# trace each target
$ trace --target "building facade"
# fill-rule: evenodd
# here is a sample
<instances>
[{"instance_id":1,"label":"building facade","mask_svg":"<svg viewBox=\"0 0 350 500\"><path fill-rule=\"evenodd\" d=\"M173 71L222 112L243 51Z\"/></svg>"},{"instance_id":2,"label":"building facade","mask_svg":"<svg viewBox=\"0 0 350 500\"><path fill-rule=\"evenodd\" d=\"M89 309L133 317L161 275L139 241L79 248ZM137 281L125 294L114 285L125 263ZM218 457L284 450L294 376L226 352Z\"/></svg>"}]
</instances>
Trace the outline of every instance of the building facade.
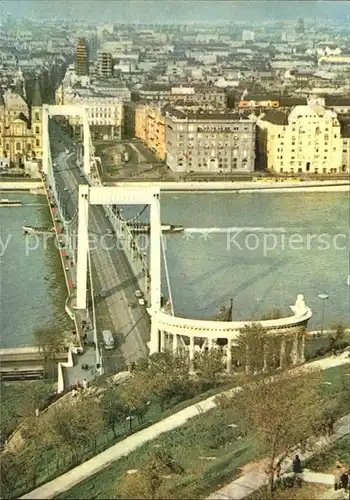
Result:
<instances>
[{"instance_id":1,"label":"building facade","mask_svg":"<svg viewBox=\"0 0 350 500\"><path fill-rule=\"evenodd\" d=\"M97 73L99 77L104 78L108 78L113 76L113 63L112 54L107 52L98 52L97 57Z\"/></svg>"},{"instance_id":2,"label":"building facade","mask_svg":"<svg viewBox=\"0 0 350 500\"><path fill-rule=\"evenodd\" d=\"M84 105L87 109L88 115L88 119L91 135L94 140L108 140L121 139L123 127L123 103L118 99L111 97L80 97L76 96L69 104L79 104ZM79 117L69 116L69 122L74 130L74 134L76 138L82 138L82 125Z\"/></svg>"},{"instance_id":3,"label":"building facade","mask_svg":"<svg viewBox=\"0 0 350 500\"><path fill-rule=\"evenodd\" d=\"M9 90L0 98L0 157L7 161L13 166L23 166L27 160L37 159L41 159L42 155L42 101L38 84L37 83L33 96L31 110L21 96Z\"/></svg>"},{"instance_id":4,"label":"building facade","mask_svg":"<svg viewBox=\"0 0 350 500\"><path fill-rule=\"evenodd\" d=\"M157 159L163 161L165 158L165 121L164 110L160 106L140 104L136 106L135 115L135 136L141 140L155 155Z\"/></svg>"},{"instance_id":5,"label":"building facade","mask_svg":"<svg viewBox=\"0 0 350 500\"><path fill-rule=\"evenodd\" d=\"M336 113L316 101L304 106L295 106L291 112L278 110L270 110L258 120L259 134L259 149L265 157L267 169L279 173L312 173L317 174L340 173L349 171L349 165L343 162L343 140L341 134L341 125Z\"/></svg>"},{"instance_id":6,"label":"building facade","mask_svg":"<svg viewBox=\"0 0 350 500\"><path fill-rule=\"evenodd\" d=\"M79 38L77 44L75 56L75 71L78 76L84 76L89 75L89 64L88 47L85 38Z\"/></svg>"},{"instance_id":7,"label":"building facade","mask_svg":"<svg viewBox=\"0 0 350 500\"><path fill-rule=\"evenodd\" d=\"M166 114L166 163L175 172L225 173L250 172L254 170L255 156L255 123L243 115L236 113L194 113L171 109Z\"/></svg>"}]
</instances>

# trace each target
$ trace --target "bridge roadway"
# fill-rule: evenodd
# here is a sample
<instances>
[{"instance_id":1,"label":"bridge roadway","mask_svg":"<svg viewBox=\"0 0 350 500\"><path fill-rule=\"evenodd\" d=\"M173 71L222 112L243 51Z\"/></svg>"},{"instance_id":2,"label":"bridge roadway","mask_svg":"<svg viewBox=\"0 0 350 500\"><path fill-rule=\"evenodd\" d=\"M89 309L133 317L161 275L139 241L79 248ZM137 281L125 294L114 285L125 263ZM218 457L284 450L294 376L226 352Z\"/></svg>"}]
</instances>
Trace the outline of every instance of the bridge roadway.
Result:
<instances>
[{"instance_id":1,"label":"bridge roadway","mask_svg":"<svg viewBox=\"0 0 350 500\"><path fill-rule=\"evenodd\" d=\"M102 330L108 329L113 332L116 342L116 350L103 350L103 365L107 373L114 373L122 366L147 355L148 349L146 345L150 336L150 320L145 308L138 305L135 296L135 291L138 286L125 253L115 241L113 245L110 237L105 238L107 245L100 244L101 236L107 234L112 228L102 206L89 206L89 235L97 240L97 245L91 245L91 256L93 271L93 283L95 294L97 328L99 343L102 343ZM87 182L76 165L76 156L72 142L56 124L50 124L52 159L56 164L54 171L57 187L63 197L68 219L74 214L77 208L79 184L86 184ZM64 148L68 148L73 152L67 155ZM102 290L105 296L99 297ZM129 304L136 304L132 309Z\"/></svg>"}]
</instances>

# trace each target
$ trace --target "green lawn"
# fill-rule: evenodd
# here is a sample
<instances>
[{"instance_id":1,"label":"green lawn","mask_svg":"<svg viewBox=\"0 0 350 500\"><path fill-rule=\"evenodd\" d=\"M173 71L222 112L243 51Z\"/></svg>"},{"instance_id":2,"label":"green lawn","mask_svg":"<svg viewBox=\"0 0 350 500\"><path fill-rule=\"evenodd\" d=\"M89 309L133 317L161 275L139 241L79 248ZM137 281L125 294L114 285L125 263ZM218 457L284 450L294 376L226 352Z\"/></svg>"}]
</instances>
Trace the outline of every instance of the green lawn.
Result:
<instances>
[{"instance_id":1,"label":"green lawn","mask_svg":"<svg viewBox=\"0 0 350 500\"><path fill-rule=\"evenodd\" d=\"M40 380L38 381L4 382L0 382L0 399L1 411L0 428L1 436L6 439L16 428L20 424L21 420L29 415L33 415L36 408L42 409L49 404L55 394L56 384L49 380Z\"/></svg>"},{"instance_id":2,"label":"green lawn","mask_svg":"<svg viewBox=\"0 0 350 500\"><path fill-rule=\"evenodd\" d=\"M169 493L167 498L203 498L234 478L241 466L252 460L255 460L265 455L265 450L259 449L253 435L242 436L239 427L232 428L228 425L232 423L239 424L240 420L239 416L225 411L216 409L192 419L183 426L162 436L132 453L127 457L116 462L104 470L56 498L72 499L81 498L107 499L117 497L118 480L125 471L132 469L141 469L155 450L161 449L170 453L173 457L184 469L186 473L176 476L172 476L168 485ZM349 372L349 365L330 369L324 372L324 382L331 382L322 386L327 395L344 389L344 382ZM210 461L199 457L214 457Z\"/></svg>"}]
</instances>

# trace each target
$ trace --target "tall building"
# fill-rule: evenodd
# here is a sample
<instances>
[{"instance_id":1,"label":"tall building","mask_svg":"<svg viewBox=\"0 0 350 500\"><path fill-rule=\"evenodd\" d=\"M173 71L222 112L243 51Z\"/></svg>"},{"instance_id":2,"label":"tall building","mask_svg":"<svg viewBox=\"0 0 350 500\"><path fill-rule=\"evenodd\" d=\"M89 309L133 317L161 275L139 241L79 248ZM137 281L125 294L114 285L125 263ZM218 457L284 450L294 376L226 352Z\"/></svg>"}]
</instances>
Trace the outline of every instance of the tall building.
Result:
<instances>
[{"instance_id":1,"label":"tall building","mask_svg":"<svg viewBox=\"0 0 350 500\"><path fill-rule=\"evenodd\" d=\"M97 74L102 78L108 78L112 76L113 76L113 63L112 54L107 52L98 52L97 57Z\"/></svg>"},{"instance_id":2,"label":"tall building","mask_svg":"<svg viewBox=\"0 0 350 500\"><path fill-rule=\"evenodd\" d=\"M258 120L259 134L259 150L265 156L267 169L280 173L311 173L318 174L349 172L347 144L348 127L344 125L343 129L347 129L347 134L342 134L342 127L336 113L316 101L312 101L307 105L294 107L291 112L276 110L267 111L263 117Z\"/></svg>"},{"instance_id":3,"label":"tall building","mask_svg":"<svg viewBox=\"0 0 350 500\"><path fill-rule=\"evenodd\" d=\"M89 73L89 62L88 47L85 38L79 38L76 49L75 60L75 71L78 76L87 76Z\"/></svg>"},{"instance_id":4,"label":"tall building","mask_svg":"<svg viewBox=\"0 0 350 500\"><path fill-rule=\"evenodd\" d=\"M189 171L205 173L224 173L249 172L254 171L255 155L255 123L239 113L213 112L194 113L173 109L166 112L166 163L175 172L184 172Z\"/></svg>"}]
</instances>

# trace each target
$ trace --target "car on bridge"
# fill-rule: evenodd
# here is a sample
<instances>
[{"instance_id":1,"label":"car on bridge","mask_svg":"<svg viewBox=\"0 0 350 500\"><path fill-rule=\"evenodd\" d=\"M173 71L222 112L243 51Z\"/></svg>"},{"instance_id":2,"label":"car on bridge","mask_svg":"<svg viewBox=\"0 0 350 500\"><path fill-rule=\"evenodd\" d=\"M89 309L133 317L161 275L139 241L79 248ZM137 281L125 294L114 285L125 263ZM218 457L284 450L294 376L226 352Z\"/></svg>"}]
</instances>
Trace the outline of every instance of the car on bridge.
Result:
<instances>
[{"instance_id":1,"label":"car on bridge","mask_svg":"<svg viewBox=\"0 0 350 500\"><path fill-rule=\"evenodd\" d=\"M145 301L144 298L139 298L138 301L139 305L144 306L145 305Z\"/></svg>"},{"instance_id":2,"label":"car on bridge","mask_svg":"<svg viewBox=\"0 0 350 500\"><path fill-rule=\"evenodd\" d=\"M140 298L142 298L142 292L140 290L136 290L135 293L135 297Z\"/></svg>"},{"instance_id":3,"label":"car on bridge","mask_svg":"<svg viewBox=\"0 0 350 500\"><path fill-rule=\"evenodd\" d=\"M105 349L110 350L110 349L114 349L115 345L114 338L111 331L109 330L103 330L102 333L103 340Z\"/></svg>"}]
</instances>

